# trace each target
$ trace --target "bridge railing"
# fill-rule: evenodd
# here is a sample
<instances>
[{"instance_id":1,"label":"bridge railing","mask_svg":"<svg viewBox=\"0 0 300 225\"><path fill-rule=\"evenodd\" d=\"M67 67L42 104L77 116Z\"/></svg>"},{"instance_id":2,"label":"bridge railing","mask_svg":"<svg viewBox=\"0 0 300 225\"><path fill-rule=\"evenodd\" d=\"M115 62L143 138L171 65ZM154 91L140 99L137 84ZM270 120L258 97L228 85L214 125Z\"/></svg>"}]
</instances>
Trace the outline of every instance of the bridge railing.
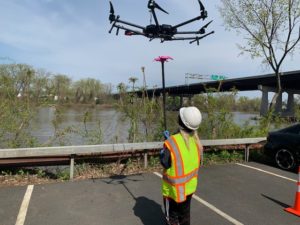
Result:
<instances>
[{"instance_id":1,"label":"bridge railing","mask_svg":"<svg viewBox=\"0 0 300 225\"><path fill-rule=\"evenodd\" d=\"M107 153L118 154L118 153L136 151L141 151L144 156L144 163L145 169L147 166L148 151L153 150L159 150L163 147L163 142L144 142L142 143L132 143L110 144L95 145L75 146L46 147L28 148L6 149L0 149L0 158L2 165L5 164L5 160L14 159L20 159L37 158L41 160L48 157L57 157L64 156L69 158L70 162L70 179L73 179L74 169L74 161L77 156L83 155L88 156L99 155ZM235 146L244 146L245 160L246 162L249 158L249 152L250 146L254 144L258 144L264 142L267 138L245 138L241 139L227 139L205 140L201 141L205 149L206 147Z\"/></svg>"}]
</instances>

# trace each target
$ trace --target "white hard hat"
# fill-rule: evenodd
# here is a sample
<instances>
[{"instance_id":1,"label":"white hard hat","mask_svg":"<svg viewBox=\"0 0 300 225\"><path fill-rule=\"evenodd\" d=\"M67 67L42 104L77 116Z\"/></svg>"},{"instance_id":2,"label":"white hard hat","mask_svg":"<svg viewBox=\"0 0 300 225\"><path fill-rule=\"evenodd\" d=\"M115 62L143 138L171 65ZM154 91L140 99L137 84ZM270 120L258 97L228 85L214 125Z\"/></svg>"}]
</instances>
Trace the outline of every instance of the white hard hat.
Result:
<instances>
[{"instance_id":1,"label":"white hard hat","mask_svg":"<svg viewBox=\"0 0 300 225\"><path fill-rule=\"evenodd\" d=\"M184 107L180 108L179 113L181 119L184 125L188 128L192 130L196 130L198 129L200 124L202 120L202 116L201 113L198 108L197 108L193 106L191 107Z\"/></svg>"}]
</instances>

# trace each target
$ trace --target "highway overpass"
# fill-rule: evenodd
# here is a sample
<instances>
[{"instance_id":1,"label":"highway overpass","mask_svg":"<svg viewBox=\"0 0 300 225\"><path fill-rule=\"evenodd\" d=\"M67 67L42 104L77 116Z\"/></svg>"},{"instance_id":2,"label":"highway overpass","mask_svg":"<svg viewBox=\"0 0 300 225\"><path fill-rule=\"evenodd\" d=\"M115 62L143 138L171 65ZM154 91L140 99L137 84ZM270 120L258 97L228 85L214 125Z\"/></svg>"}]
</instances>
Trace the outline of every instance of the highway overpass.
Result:
<instances>
[{"instance_id":1,"label":"highway overpass","mask_svg":"<svg viewBox=\"0 0 300 225\"><path fill-rule=\"evenodd\" d=\"M187 85L183 85L166 87L165 89L168 96L174 96L187 97L203 93L212 88L216 89L221 92L227 92L233 89L240 91L254 91L261 90L262 94L261 115L265 115L268 111L269 106L268 97L268 93L277 91L277 82L275 74L267 74L265 75L253 76L238 78L228 79L220 81L200 82ZM292 71L286 72L281 73L281 78L283 93L285 92L288 94L287 109L285 110L282 109L282 93L278 98L278 100L275 107L277 112L284 116L294 116L294 94L300 94L300 70L296 71ZM148 89L147 92L148 96L160 96L164 90L161 88L157 88L155 89ZM139 96L143 95L141 91L136 92Z\"/></svg>"}]
</instances>

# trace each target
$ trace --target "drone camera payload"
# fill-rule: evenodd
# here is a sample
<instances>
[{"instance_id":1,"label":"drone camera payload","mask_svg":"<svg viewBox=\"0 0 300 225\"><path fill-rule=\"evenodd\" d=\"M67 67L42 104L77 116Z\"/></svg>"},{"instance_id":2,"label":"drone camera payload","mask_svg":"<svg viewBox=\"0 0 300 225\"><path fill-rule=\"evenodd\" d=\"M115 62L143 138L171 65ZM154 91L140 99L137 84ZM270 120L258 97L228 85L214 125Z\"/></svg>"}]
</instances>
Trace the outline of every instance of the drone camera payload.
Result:
<instances>
[{"instance_id":1,"label":"drone camera payload","mask_svg":"<svg viewBox=\"0 0 300 225\"><path fill-rule=\"evenodd\" d=\"M190 45L195 42L199 45L199 40L205 37L214 33L214 30L206 34L206 28L210 25L212 21L209 22L196 31L179 31L178 28L193 22L201 19L204 20L206 19L208 15L206 10L204 6L200 0L197 0L199 4L200 8L200 15L196 17L181 23L173 26L168 24L160 24L156 15L155 8L167 14L170 14L162 8L153 0L148 0L148 7L153 18L155 23L145 26L145 27L121 20L119 15L115 16L114 9L112 2L110 2L110 11L109 20L112 25L111 29L109 31L110 34L115 27L116 29L116 35L118 35L120 29L125 31L125 35L130 36L135 35L139 35L147 37L151 41L154 39L159 39L163 42L166 41L185 40L189 40ZM196 35L186 37L181 35Z\"/></svg>"}]
</instances>

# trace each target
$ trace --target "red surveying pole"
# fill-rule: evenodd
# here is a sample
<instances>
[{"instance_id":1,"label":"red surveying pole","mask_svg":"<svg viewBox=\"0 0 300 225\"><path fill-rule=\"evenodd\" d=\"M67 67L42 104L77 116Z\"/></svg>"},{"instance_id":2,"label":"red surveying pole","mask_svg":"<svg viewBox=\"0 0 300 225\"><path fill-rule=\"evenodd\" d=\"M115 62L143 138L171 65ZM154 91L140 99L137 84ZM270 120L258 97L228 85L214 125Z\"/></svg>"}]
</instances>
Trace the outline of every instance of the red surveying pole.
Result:
<instances>
[{"instance_id":1,"label":"red surveying pole","mask_svg":"<svg viewBox=\"0 0 300 225\"><path fill-rule=\"evenodd\" d=\"M164 64L166 61L167 63L169 59L172 59L173 61L173 58L169 56L158 56L160 57L153 59L156 61L161 62L162 70L162 78L163 94L163 116L164 128L165 132L167 130L166 113L166 100L165 83L165 79Z\"/></svg>"},{"instance_id":2,"label":"red surveying pole","mask_svg":"<svg viewBox=\"0 0 300 225\"><path fill-rule=\"evenodd\" d=\"M163 116L164 126L164 130L167 130L166 113L166 99L165 84L164 66L164 62L166 61L161 61L162 69L162 78L163 94Z\"/></svg>"}]
</instances>

